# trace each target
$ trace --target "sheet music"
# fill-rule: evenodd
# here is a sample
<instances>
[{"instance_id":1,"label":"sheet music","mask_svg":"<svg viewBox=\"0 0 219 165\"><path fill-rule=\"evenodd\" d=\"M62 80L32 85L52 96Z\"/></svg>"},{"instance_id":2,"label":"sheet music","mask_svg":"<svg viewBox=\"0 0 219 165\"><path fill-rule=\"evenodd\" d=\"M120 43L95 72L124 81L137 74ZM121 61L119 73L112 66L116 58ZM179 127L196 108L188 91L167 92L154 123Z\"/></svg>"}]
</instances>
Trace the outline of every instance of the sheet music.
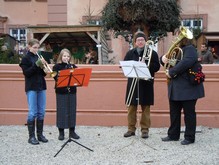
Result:
<instances>
[{"instance_id":1,"label":"sheet music","mask_svg":"<svg viewBox=\"0 0 219 165\"><path fill-rule=\"evenodd\" d=\"M152 78L149 70L146 64L142 62L131 60L127 61L120 61L120 64L122 68L123 72L126 77L133 78L147 79L151 79Z\"/></svg>"}]
</instances>

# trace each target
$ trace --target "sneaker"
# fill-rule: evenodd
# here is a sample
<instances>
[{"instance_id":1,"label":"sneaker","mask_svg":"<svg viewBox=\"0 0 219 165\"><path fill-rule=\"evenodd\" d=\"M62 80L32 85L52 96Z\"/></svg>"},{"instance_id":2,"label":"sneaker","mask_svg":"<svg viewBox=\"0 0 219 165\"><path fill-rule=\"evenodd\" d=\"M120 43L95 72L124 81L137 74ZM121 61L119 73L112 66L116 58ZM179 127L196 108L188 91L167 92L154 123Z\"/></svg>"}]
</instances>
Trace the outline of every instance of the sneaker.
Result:
<instances>
[{"instance_id":1,"label":"sneaker","mask_svg":"<svg viewBox=\"0 0 219 165\"><path fill-rule=\"evenodd\" d=\"M125 137L135 136L135 132L133 132L129 131L125 133L124 136Z\"/></svg>"}]
</instances>

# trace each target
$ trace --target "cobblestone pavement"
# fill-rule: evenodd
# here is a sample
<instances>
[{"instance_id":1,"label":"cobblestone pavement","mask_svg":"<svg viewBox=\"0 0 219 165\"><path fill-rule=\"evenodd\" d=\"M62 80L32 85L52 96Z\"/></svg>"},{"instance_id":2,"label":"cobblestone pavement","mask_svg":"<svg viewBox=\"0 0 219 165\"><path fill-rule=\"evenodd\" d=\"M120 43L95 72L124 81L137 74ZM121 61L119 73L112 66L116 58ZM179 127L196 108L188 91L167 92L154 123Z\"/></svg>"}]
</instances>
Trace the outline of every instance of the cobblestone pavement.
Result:
<instances>
[{"instance_id":1,"label":"cobblestone pavement","mask_svg":"<svg viewBox=\"0 0 219 165\"><path fill-rule=\"evenodd\" d=\"M122 135L127 131L127 127L117 127L81 126L76 126L76 131L81 138L67 143L63 149L58 153L61 148L68 140L67 136L69 131L65 129L65 134L66 136L64 141L58 141L58 129L54 126L44 126L44 135L48 138L49 142L47 143L41 143L35 146L27 143L28 138L28 134L26 126L0 126L0 164L3 165L78 165L141 165L145 164L150 165L219 165L219 128L211 128L199 126L197 129L196 142L193 144L186 146L181 145L180 142L183 138L183 133L182 131L180 141L168 142L162 142L161 137L166 137L167 128L151 128L150 130L148 139L142 139L141 136L140 129L137 130L136 135L125 139Z\"/></svg>"}]
</instances>

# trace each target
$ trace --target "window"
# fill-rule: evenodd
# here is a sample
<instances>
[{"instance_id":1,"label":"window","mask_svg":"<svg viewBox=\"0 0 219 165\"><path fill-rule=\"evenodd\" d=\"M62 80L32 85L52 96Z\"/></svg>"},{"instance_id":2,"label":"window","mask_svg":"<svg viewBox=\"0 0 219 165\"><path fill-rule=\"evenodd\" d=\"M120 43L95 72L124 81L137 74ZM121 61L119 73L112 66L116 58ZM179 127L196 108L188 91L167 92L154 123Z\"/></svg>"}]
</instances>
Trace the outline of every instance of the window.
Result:
<instances>
[{"instance_id":1,"label":"window","mask_svg":"<svg viewBox=\"0 0 219 165\"><path fill-rule=\"evenodd\" d=\"M82 24L95 25L102 25L102 19L101 21L100 16L82 16Z\"/></svg>"},{"instance_id":2,"label":"window","mask_svg":"<svg viewBox=\"0 0 219 165\"><path fill-rule=\"evenodd\" d=\"M15 39L19 41L18 49L18 53L20 54L24 54L24 52L26 45L27 41L26 34L27 36L26 31L26 29L22 28L12 28L8 31L10 31L10 35L15 38Z\"/></svg>"},{"instance_id":3,"label":"window","mask_svg":"<svg viewBox=\"0 0 219 165\"><path fill-rule=\"evenodd\" d=\"M183 20L182 23L183 26L190 27L191 25L191 21L189 20Z\"/></svg>"},{"instance_id":4,"label":"window","mask_svg":"<svg viewBox=\"0 0 219 165\"><path fill-rule=\"evenodd\" d=\"M87 22L87 24L92 25L98 25L102 24L102 21L100 20L91 20Z\"/></svg>"},{"instance_id":5,"label":"window","mask_svg":"<svg viewBox=\"0 0 219 165\"><path fill-rule=\"evenodd\" d=\"M201 27L202 25L202 21L197 19L198 20L193 20L193 23L194 27Z\"/></svg>"},{"instance_id":6,"label":"window","mask_svg":"<svg viewBox=\"0 0 219 165\"><path fill-rule=\"evenodd\" d=\"M191 19L193 18L189 19L185 19L181 21L181 25L186 27L188 28L199 29L197 28L203 29L203 20L204 19L200 18Z\"/></svg>"}]
</instances>

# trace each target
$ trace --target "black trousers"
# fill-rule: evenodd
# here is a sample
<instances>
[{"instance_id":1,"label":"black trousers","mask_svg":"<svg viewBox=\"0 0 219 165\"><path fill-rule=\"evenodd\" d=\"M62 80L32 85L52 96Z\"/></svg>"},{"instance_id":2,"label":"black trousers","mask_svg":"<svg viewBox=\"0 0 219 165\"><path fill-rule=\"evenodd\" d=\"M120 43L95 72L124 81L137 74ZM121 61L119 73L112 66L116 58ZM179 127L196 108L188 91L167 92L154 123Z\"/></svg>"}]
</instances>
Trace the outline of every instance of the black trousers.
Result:
<instances>
[{"instance_id":1,"label":"black trousers","mask_svg":"<svg viewBox=\"0 0 219 165\"><path fill-rule=\"evenodd\" d=\"M195 141L196 123L196 116L195 107L197 100L178 101L175 101L169 100L170 110L170 126L168 130L168 135L171 139L175 139L176 140L180 138L181 119L181 110L183 109L184 114L185 130L184 138L187 140L194 142Z\"/></svg>"}]
</instances>

